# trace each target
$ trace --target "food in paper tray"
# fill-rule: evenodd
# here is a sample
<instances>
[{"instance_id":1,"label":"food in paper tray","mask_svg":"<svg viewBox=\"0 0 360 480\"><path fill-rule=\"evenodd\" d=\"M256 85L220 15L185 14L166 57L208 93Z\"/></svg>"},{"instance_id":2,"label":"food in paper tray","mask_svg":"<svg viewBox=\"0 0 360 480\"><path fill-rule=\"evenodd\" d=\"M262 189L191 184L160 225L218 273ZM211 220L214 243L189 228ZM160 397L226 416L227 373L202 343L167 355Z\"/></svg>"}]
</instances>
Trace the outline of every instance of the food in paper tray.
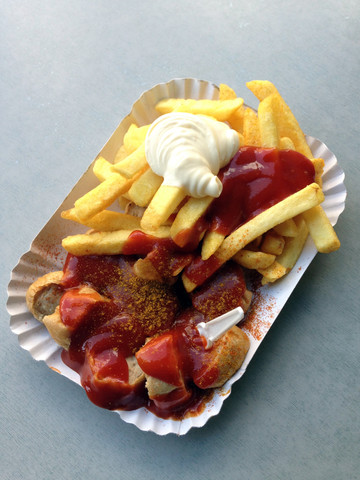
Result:
<instances>
[{"instance_id":1,"label":"food in paper tray","mask_svg":"<svg viewBox=\"0 0 360 480\"><path fill-rule=\"evenodd\" d=\"M254 81L246 84L259 100L258 113L246 106L228 85L220 85L219 100L163 99L156 105L159 116L151 125L130 125L113 163L99 156L92 169L100 184L75 201L74 208L62 212L62 218L82 224L89 231L64 238L62 246L68 252L63 271L48 273L34 282L27 291L27 304L34 317L44 323L53 339L62 347L62 361L79 374L82 384L91 401L104 408L131 410L144 406L159 417L180 419L200 412L214 388L222 386L241 366L249 348L249 338L239 325L230 327L212 344L206 342L200 327L239 307L246 313L251 302L250 279L259 278L262 285L278 281L294 267L309 234L320 252L330 252L339 248L340 243L320 204L324 199L321 187L322 159L313 157L298 123L274 85L266 81ZM111 208L114 202L125 208L123 213Z\"/></svg>"}]
</instances>

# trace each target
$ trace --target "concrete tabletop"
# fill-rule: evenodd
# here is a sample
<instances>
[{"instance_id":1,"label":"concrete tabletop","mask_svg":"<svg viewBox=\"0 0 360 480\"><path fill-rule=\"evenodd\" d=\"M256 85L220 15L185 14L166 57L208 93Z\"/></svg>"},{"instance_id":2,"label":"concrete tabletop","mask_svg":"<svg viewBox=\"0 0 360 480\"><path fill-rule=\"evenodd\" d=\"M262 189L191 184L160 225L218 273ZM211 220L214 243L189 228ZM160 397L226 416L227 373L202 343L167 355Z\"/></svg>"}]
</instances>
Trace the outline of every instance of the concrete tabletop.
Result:
<instances>
[{"instance_id":1,"label":"concrete tabletop","mask_svg":"<svg viewBox=\"0 0 360 480\"><path fill-rule=\"evenodd\" d=\"M5 480L99 479L215 479L347 480L360 478L359 338L359 220L360 2L353 0L253 1L219 0L85 1L15 0L1 3L0 27L1 31L1 247L0 426L0 477ZM348 195L345 210L335 227L343 246L330 255L317 254L218 416L182 437L172 435L162 437L127 424L115 414L92 405L81 388L50 370L44 362L37 362L19 346L16 336L10 331L6 291L12 268L91 162L141 93L155 84L179 77L192 77L230 85L250 104L257 105L244 83L256 79L270 79L288 102L305 132L323 141L335 154L345 172Z\"/></svg>"}]
</instances>

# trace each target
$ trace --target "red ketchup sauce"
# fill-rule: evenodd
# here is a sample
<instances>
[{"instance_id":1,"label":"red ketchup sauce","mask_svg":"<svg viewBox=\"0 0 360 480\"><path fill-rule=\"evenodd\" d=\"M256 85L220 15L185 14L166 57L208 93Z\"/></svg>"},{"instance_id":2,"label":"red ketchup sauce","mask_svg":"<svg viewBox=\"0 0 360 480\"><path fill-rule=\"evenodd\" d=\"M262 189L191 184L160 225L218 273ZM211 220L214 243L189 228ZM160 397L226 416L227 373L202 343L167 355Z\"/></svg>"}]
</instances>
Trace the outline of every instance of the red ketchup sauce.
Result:
<instances>
[{"instance_id":1,"label":"red ketchup sauce","mask_svg":"<svg viewBox=\"0 0 360 480\"><path fill-rule=\"evenodd\" d=\"M135 231L130 234L123 250L123 255L145 255L155 268L160 276L165 279L171 278L179 272L186 266L190 264L194 257L194 251L198 243L193 236L180 248L171 238L158 238L149 234L139 231Z\"/></svg>"},{"instance_id":2,"label":"red ketchup sauce","mask_svg":"<svg viewBox=\"0 0 360 480\"><path fill-rule=\"evenodd\" d=\"M209 228L225 235L228 234L260 213L313 182L315 177L315 171L312 162L305 156L295 151L287 150L268 149L253 147L242 147L226 167L219 172L219 177L223 185L222 195L212 203L208 213L211 220Z\"/></svg>"},{"instance_id":3,"label":"red ketchup sauce","mask_svg":"<svg viewBox=\"0 0 360 480\"><path fill-rule=\"evenodd\" d=\"M139 279L132 272L133 258L121 255L113 256L87 256L79 257L68 255L64 268L63 286L66 290L60 301L60 310L63 321L72 331L69 351L62 350L63 362L79 373L82 384L90 400L97 405L109 409L134 409L145 406L161 418L180 418L186 413L197 414L202 410L204 398L211 393L207 388L217 377L216 368L206 369L206 354L204 343L195 326L198 322L209 320L241 304L241 297L245 289L245 282L241 267L230 262L219 270L215 276L196 293L189 295L185 294L179 282L174 286ZM136 353L140 367L147 373L176 387L171 393L149 399L143 381L135 384L129 384L129 369L126 358ZM83 285L93 288L97 292L80 294Z\"/></svg>"},{"instance_id":4,"label":"red ketchup sauce","mask_svg":"<svg viewBox=\"0 0 360 480\"><path fill-rule=\"evenodd\" d=\"M218 173L223 185L223 190L219 198L214 200L207 212L208 226L209 230L214 231L227 235L260 213L314 182L315 172L312 162L305 156L297 152L290 150L267 149L249 146L242 147L229 163ZM185 270L186 275L195 285L200 285L219 268L221 262L213 255L208 260L204 261L197 256Z\"/></svg>"},{"instance_id":5,"label":"red ketchup sauce","mask_svg":"<svg viewBox=\"0 0 360 480\"><path fill-rule=\"evenodd\" d=\"M62 353L63 362L80 374L82 384L91 400L101 407L112 409L120 408L133 409L146 403L146 396L143 384L132 386L128 383L128 366L125 358L134 354L145 342L146 338L171 328L180 307L178 297L173 287L158 282L141 280L133 273L132 268L134 261L133 257L117 256L85 256L79 257L68 255L64 268L63 286L66 290L60 302L60 313L63 321L72 332L69 350ZM99 294L96 300L87 294L83 295L83 306L79 308L80 298L79 288L84 285L92 287Z\"/></svg>"},{"instance_id":6,"label":"red ketchup sauce","mask_svg":"<svg viewBox=\"0 0 360 480\"><path fill-rule=\"evenodd\" d=\"M215 364L209 367L209 354L196 328L197 323L209 320L237 306L242 306L242 297L246 287L241 267L231 262L222 266L215 256L203 262L196 247L203 232L209 228L225 235L267 208L314 181L314 168L308 159L295 152L243 147L219 174L223 185L223 193L212 204L205 215L199 219L193 230L181 232L176 240L162 239L137 231L131 234L122 255L77 257L69 254L64 265L63 287L65 291L60 302L60 313L63 322L71 333L70 349L62 353L63 362L79 373L82 384L90 400L103 408L129 410L144 406L162 418L182 418L186 413L196 414L202 410L204 397L210 394L208 389L219 375ZM133 273L133 266L139 256L148 260L166 281L184 268L189 279L195 278L198 285L199 275L203 285L190 295L185 293L181 281L165 283L140 279ZM131 382L128 358L134 355L146 373L174 386L170 393L157 395L149 400L144 381Z\"/></svg>"}]
</instances>

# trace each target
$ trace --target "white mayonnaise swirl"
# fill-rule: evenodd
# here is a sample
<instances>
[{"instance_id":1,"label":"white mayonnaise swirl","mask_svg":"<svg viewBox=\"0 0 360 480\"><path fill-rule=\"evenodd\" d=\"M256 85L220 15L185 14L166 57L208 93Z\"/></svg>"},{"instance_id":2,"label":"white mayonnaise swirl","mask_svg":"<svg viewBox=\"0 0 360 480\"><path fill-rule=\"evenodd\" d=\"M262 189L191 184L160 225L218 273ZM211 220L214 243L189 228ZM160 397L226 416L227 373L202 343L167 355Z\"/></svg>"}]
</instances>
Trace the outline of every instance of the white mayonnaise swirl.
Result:
<instances>
[{"instance_id":1,"label":"white mayonnaise swirl","mask_svg":"<svg viewBox=\"0 0 360 480\"><path fill-rule=\"evenodd\" d=\"M190 196L199 198L206 196L218 197L222 190L222 184L217 175L220 169L227 164L239 149L239 138L237 133L226 124L205 116L179 112L173 112L162 116L153 122L147 134L145 142L145 152L147 160L152 170L158 175L164 178L163 185L183 187Z\"/></svg>"}]
</instances>

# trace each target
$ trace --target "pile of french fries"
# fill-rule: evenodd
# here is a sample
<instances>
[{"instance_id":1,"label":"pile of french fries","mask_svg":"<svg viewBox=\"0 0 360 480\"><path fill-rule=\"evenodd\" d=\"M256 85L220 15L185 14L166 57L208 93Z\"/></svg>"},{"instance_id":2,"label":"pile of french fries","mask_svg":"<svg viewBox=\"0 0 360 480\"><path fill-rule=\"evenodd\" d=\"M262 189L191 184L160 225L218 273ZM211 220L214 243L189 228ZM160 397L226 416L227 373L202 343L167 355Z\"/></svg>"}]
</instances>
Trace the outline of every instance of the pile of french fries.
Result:
<instances>
[{"instance_id":1,"label":"pile of french fries","mask_svg":"<svg viewBox=\"0 0 360 480\"><path fill-rule=\"evenodd\" d=\"M206 231L198 241L202 259L206 260L214 255L222 263L232 259L248 269L255 269L261 274L263 284L274 282L285 275L294 267L309 234L312 238L319 252L328 253L339 248L340 242L320 204L325 199L321 187L321 178L324 162L321 158L314 158L303 133L295 117L273 84L268 81L250 81L246 85L259 101L257 112L246 105L229 86L221 84L219 88L219 100L164 99L155 106L160 115L177 111L206 115L226 123L239 134L240 146L253 146L295 150L310 159L315 168L315 182L266 210L225 237L214 231ZM99 254L121 254L131 233L137 229L159 238L170 238L181 247L185 237L180 233L191 230L213 201L213 197L191 198L183 188L163 185L163 179L152 171L147 162L145 152L145 138L150 125L139 126L132 124L126 133L113 164L101 157L95 161L93 171L100 184L77 200L72 209L62 212L62 218L80 223L90 229L87 233L65 237L62 246L69 252L76 255ZM139 259L135 269L138 275L147 278L158 278L146 259ZM182 279L187 292L197 287L183 272ZM113 202L118 202L125 213L112 210Z\"/></svg>"}]
</instances>

